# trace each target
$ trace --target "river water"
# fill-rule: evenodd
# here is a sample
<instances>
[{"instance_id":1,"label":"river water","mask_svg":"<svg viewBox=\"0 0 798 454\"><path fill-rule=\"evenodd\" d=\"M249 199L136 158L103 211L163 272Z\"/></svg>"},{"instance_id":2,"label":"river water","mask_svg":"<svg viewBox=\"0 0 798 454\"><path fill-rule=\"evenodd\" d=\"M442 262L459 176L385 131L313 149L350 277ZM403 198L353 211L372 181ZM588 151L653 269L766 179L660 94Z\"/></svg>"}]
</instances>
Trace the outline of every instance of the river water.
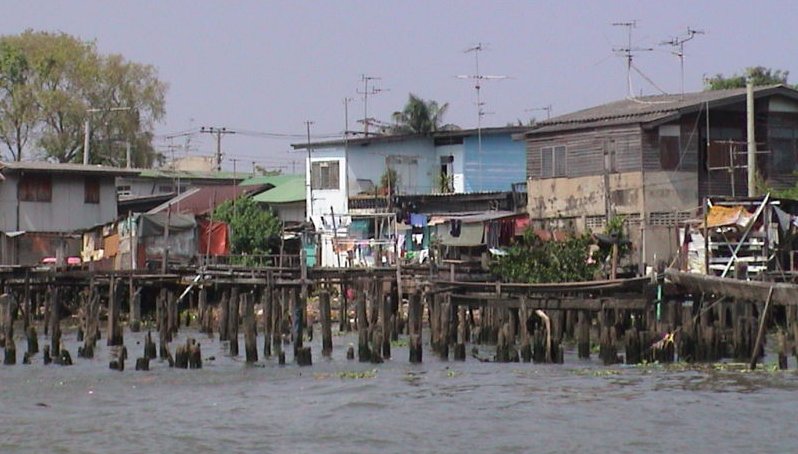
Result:
<instances>
[{"instance_id":1,"label":"river water","mask_svg":"<svg viewBox=\"0 0 798 454\"><path fill-rule=\"evenodd\" d=\"M247 366L241 358L226 357L218 340L193 333L202 342L204 369L178 371L155 359L149 372L134 372L135 357L143 354L143 334L124 333L130 355L125 372L110 371L104 338L94 360L77 359L74 332L63 337L75 361L74 367L42 366L40 353L32 365L0 366L0 453L199 453L208 452L341 453L602 452L625 453L650 452L793 452L797 449L791 431L798 420L798 378L791 358L790 371L780 372L769 367L750 373L735 365L606 367L594 361L579 361L572 350L567 352L564 365L507 364L483 363L469 357L466 362L440 361L425 348L423 365L409 365L406 347L393 347L394 359L377 366L345 360L346 347L356 336L335 336L333 359L322 359L319 332L312 344L313 367L278 366L275 359L263 360L256 366ZM19 360L25 346L18 340ZM181 342L187 334L184 330L175 342Z\"/></svg>"}]
</instances>

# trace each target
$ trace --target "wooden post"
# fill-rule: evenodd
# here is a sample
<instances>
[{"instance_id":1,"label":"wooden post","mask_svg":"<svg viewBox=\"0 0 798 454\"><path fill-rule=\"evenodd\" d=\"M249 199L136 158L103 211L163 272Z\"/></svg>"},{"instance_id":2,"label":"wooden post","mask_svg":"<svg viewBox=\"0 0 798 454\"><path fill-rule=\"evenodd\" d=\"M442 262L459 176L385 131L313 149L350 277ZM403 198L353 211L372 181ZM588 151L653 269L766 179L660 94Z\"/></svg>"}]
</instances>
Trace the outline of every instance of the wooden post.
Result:
<instances>
[{"instance_id":1,"label":"wooden post","mask_svg":"<svg viewBox=\"0 0 798 454\"><path fill-rule=\"evenodd\" d=\"M55 285L51 285L50 290L50 333L51 337L50 354L54 357L60 357L61 330L60 327L60 309L61 303L59 297L58 287Z\"/></svg>"},{"instance_id":2,"label":"wooden post","mask_svg":"<svg viewBox=\"0 0 798 454\"><path fill-rule=\"evenodd\" d=\"M449 352L449 347L450 309L451 305L450 300L450 295L447 293L445 302L441 305L439 315L440 313L440 329L439 344L438 346L440 359L445 361L448 360Z\"/></svg>"},{"instance_id":3,"label":"wooden post","mask_svg":"<svg viewBox=\"0 0 798 454\"><path fill-rule=\"evenodd\" d=\"M128 283L129 281L129 317L130 321L129 326L131 332L139 332L141 325L141 288L136 288L134 284L133 273L131 269Z\"/></svg>"},{"instance_id":4,"label":"wooden post","mask_svg":"<svg viewBox=\"0 0 798 454\"><path fill-rule=\"evenodd\" d=\"M526 296L520 296L519 321L519 329L521 348L520 355L523 362L527 363L532 360L532 347L530 343L530 338L527 326L527 324L529 317L529 313Z\"/></svg>"},{"instance_id":5,"label":"wooden post","mask_svg":"<svg viewBox=\"0 0 798 454\"><path fill-rule=\"evenodd\" d=\"M304 305L301 297L301 293L296 288L292 288L290 293L292 313L294 350L294 354L295 360L299 355L299 350L303 348L303 331L304 327L303 322Z\"/></svg>"},{"instance_id":6,"label":"wooden post","mask_svg":"<svg viewBox=\"0 0 798 454\"><path fill-rule=\"evenodd\" d=\"M246 363L253 363L258 361L256 324L255 317L253 296L249 291L241 296L244 306L244 326Z\"/></svg>"},{"instance_id":7,"label":"wooden post","mask_svg":"<svg viewBox=\"0 0 798 454\"><path fill-rule=\"evenodd\" d=\"M239 310L241 299L243 296L237 287L233 287L231 291L231 296L229 302L228 326L229 354L232 356L238 356L239 352L238 336L239 324Z\"/></svg>"},{"instance_id":8,"label":"wooden post","mask_svg":"<svg viewBox=\"0 0 798 454\"><path fill-rule=\"evenodd\" d=\"M281 299L275 298L272 299L272 345L274 354L277 356L280 364L285 364L285 357L282 348L282 317L283 313L282 304L285 300L285 290L284 287L281 291Z\"/></svg>"},{"instance_id":9,"label":"wooden post","mask_svg":"<svg viewBox=\"0 0 798 454\"><path fill-rule=\"evenodd\" d=\"M2 307L4 335L4 365L12 365L16 364L16 347L13 336L13 327L14 319L13 315L15 310L13 299L10 294L2 294L0 297L0 307Z\"/></svg>"},{"instance_id":10,"label":"wooden post","mask_svg":"<svg viewBox=\"0 0 798 454\"><path fill-rule=\"evenodd\" d=\"M422 296L420 290L416 290L410 297L408 309L409 353L409 361L414 364L421 363L423 354L422 350L421 335L421 322L423 309L421 304Z\"/></svg>"},{"instance_id":11,"label":"wooden post","mask_svg":"<svg viewBox=\"0 0 798 454\"><path fill-rule=\"evenodd\" d=\"M121 330L119 323L119 303L116 292L116 280L114 275L112 274L109 281L108 302L107 339L107 345L112 346L123 345L123 340Z\"/></svg>"},{"instance_id":12,"label":"wooden post","mask_svg":"<svg viewBox=\"0 0 798 454\"><path fill-rule=\"evenodd\" d=\"M749 366L752 371L756 368L756 363L762 349L762 344L767 315L771 300L772 300L773 291L774 287L772 285L769 290L764 309L760 314L759 326Z\"/></svg>"},{"instance_id":13,"label":"wooden post","mask_svg":"<svg viewBox=\"0 0 798 454\"><path fill-rule=\"evenodd\" d=\"M168 315L167 300L168 298L166 289L162 289L157 300L158 309L157 310L158 323L157 324L159 332L159 357L162 359L167 359L171 358L171 353L169 352L168 345L171 339L169 336Z\"/></svg>"},{"instance_id":14,"label":"wooden post","mask_svg":"<svg viewBox=\"0 0 798 454\"><path fill-rule=\"evenodd\" d=\"M358 360L361 362L367 362L371 361L371 351L369 347L369 326L367 321L366 306L366 301L365 294L359 286L358 287L356 299L358 334Z\"/></svg>"},{"instance_id":15,"label":"wooden post","mask_svg":"<svg viewBox=\"0 0 798 454\"><path fill-rule=\"evenodd\" d=\"M198 297L198 317L200 326L198 331L201 333L206 333L206 322L205 324L207 310L208 310L207 294L207 290L204 286L200 287Z\"/></svg>"},{"instance_id":16,"label":"wooden post","mask_svg":"<svg viewBox=\"0 0 798 454\"><path fill-rule=\"evenodd\" d=\"M219 305L219 340L220 342L229 340L228 329L229 306L230 298L230 294L228 290L222 291L222 296Z\"/></svg>"},{"instance_id":17,"label":"wooden post","mask_svg":"<svg viewBox=\"0 0 798 454\"><path fill-rule=\"evenodd\" d=\"M179 320L177 315L177 304L175 294L173 290L169 289L166 294L166 314L167 336L166 338L167 342L172 342L178 331Z\"/></svg>"},{"instance_id":18,"label":"wooden post","mask_svg":"<svg viewBox=\"0 0 798 454\"><path fill-rule=\"evenodd\" d=\"M584 310L579 310L577 318L577 335L578 357L581 359L590 359L590 316L588 312Z\"/></svg>"},{"instance_id":19,"label":"wooden post","mask_svg":"<svg viewBox=\"0 0 798 454\"><path fill-rule=\"evenodd\" d=\"M466 317L466 307L461 305L458 308L458 312L457 337L454 354L454 359L457 361L465 361L466 357L466 326L467 322Z\"/></svg>"},{"instance_id":20,"label":"wooden post","mask_svg":"<svg viewBox=\"0 0 798 454\"><path fill-rule=\"evenodd\" d=\"M384 296L381 301L382 305L381 322L383 338L382 341L382 356L385 360L391 357L391 333L392 329L391 316L391 308L392 304L390 292L389 294Z\"/></svg>"},{"instance_id":21,"label":"wooden post","mask_svg":"<svg viewBox=\"0 0 798 454\"><path fill-rule=\"evenodd\" d=\"M319 306L322 335L322 355L325 357L330 357L333 349L332 341L331 320L330 295L326 289L320 292L319 297Z\"/></svg>"},{"instance_id":22,"label":"wooden post","mask_svg":"<svg viewBox=\"0 0 798 454\"><path fill-rule=\"evenodd\" d=\"M339 309L339 332L347 332L351 331L351 327L349 322L348 309L349 305L348 296L348 288L349 290L348 282L346 278L342 278L340 286Z\"/></svg>"},{"instance_id":23,"label":"wooden post","mask_svg":"<svg viewBox=\"0 0 798 454\"><path fill-rule=\"evenodd\" d=\"M264 347L263 354L265 358L269 358L271 354L272 328L273 324L272 320L273 314L272 304L273 294L272 281L273 277L271 272L268 272L267 277L267 286L262 288L261 297L264 326Z\"/></svg>"}]
</instances>

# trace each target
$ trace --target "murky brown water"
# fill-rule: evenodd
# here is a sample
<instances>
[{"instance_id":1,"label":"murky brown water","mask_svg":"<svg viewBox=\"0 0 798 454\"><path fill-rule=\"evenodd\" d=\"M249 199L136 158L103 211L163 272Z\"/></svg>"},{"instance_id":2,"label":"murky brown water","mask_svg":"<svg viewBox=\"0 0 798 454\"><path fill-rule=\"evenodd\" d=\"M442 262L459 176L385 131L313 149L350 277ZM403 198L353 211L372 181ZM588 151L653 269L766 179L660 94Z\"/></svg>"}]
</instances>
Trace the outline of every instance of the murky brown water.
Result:
<instances>
[{"instance_id":1,"label":"murky brown water","mask_svg":"<svg viewBox=\"0 0 798 454\"><path fill-rule=\"evenodd\" d=\"M318 335L313 344L313 367L278 366L273 358L253 368L220 353L220 342L201 336L204 357L216 356L200 370L178 370L154 360L149 373L131 370L143 350L142 337L126 333L130 369L120 373L108 369L108 348L103 344L95 360L77 359L74 333L64 337L76 363L75 367L43 366L39 354L32 365L0 366L0 452L118 453L285 452L291 453L428 452L589 452L791 452L796 450L792 429L798 418L798 375L795 370L745 372L733 367L604 367L595 362L580 361L569 351L564 365L505 364L481 363L471 358L465 363L439 361L426 351L423 365L409 365L407 348L393 348L394 360L378 366L345 360L345 346L356 337L336 336L333 360L321 359ZM18 342L19 358L25 342Z\"/></svg>"}]
</instances>

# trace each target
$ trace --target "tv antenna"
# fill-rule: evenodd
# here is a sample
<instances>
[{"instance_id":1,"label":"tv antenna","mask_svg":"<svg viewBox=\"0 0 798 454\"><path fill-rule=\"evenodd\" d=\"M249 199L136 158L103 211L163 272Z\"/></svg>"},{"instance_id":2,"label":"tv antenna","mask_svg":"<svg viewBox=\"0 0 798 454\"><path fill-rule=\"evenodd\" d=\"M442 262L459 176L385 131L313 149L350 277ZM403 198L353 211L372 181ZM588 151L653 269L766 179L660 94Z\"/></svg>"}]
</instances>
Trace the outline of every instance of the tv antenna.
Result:
<instances>
[{"instance_id":1,"label":"tv antenna","mask_svg":"<svg viewBox=\"0 0 798 454\"><path fill-rule=\"evenodd\" d=\"M674 49L671 53L678 57L680 61L681 87L681 95L683 98L684 92L684 44L692 39L699 34L704 34L704 31L700 30L696 30L689 27L687 28L686 36L672 38L671 40L661 42L660 45L671 45Z\"/></svg>"},{"instance_id":2,"label":"tv antenna","mask_svg":"<svg viewBox=\"0 0 798 454\"><path fill-rule=\"evenodd\" d=\"M551 118L552 106L553 105L549 104L545 106L526 109L523 111L527 112L544 111L546 112L546 118L547 122Z\"/></svg>"},{"instance_id":3,"label":"tv antenna","mask_svg":"<svg viewBox=\"0 0 798 454\"><path fill-rule=\"evenodd\" d=\"M363 91L355 91L359 94L363 94L364 104L364 136L368 138L368 127L370 121L368 115L368 97L371 93L371 95L376 95L382 92L389 91L388 89L383 89L372 86L369 90L369 83L377 80L381 80L381 77L373 76L369 76L362 73L361 80L364 85Z\"/></svg>"},{"instance_id":4,"label":"tv antenna","mask_svg":"<svg viewBox=\"0 0 798 454\"><path fill-rule=\"evenodd\" d=\"M612 26L625 27L627 28L627 47L613 48L613 52L625 56L627 63L627 77L628 93L631 98L635 97L632 83L631 72L634 66L633 63L634 56L639 52L646 52L653 51L653 48L649 48L637 47L632 45L632 30L637 27L637 20L632 20L632 21L612 23Z\"/></svg>"},{"instance_id":5,"label":"tv antenna","mask_svg":"<svg viewBox=\"0 0 798 454\"><path fill-rule=\"evenodd\" d=\"M481 170L482 158L481 121L483 116L489 114L483 110L484 103L481 99L481 87L482 81L489 80L498 80L507 79L509 76L501 75L487 75L481 74L479 66L479 53L486 49L482 42L465 50L464 53L474 53L475 59L475 73L470 75L461 75L455 76L459 79L466 79L473 80L476 94L477 118L478 152L480 186L480 190L483 189L481 184L482 172Z\"/></svg>"}]
</instances>

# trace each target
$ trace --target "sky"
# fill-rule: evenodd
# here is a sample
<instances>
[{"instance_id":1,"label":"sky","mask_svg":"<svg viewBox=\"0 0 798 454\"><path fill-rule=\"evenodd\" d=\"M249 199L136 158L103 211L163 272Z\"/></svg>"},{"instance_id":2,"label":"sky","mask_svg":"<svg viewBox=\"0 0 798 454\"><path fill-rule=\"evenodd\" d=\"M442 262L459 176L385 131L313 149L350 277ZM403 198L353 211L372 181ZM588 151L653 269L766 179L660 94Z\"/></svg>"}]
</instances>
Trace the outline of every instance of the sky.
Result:
<instances>
[{"instance_id":1,"label":"sky","mask_svg":"<svg viewBox=\"0 0 798 454\"><path fill-rule=\"evenodd\" d=\"M481 43L480 74L508 77L482 82L483 128L546 118L549 105L553 117L628 96L626 58L613 50L628 47L628 28L612 24L633 21L632 47L654 49L635 53L633 63L645 77L633 71L632 84L634 94L678 93L681 89L680 61L663 41L686 36L687 27L704 32L684 45L684 91L701 91L704 77L720 73L730 75L749 66L763 66L796 72L790 82L798 81L796 7L793 1L428 1L302 1L11 1L0 14L0 34L17 34L27 29L64 32L94 42L102 54L120 53L129 60L156 66L159 78L168 84L166 118L156 126L156 148L165 152L168 145L180 145L176 155L212 155L216 141L208 134L178 135L204 127L224 127L237 132L223 137L224 168L249 171L253 164L290 173L301 170L303 152L294 152L290 144L306 142L308 120L312 141L340 138L346 126L345 103L347 97L349 130L363 129L357 122L364 117L363 76L379 77L369 86L380 91L368 98L368 116L387 122L405 104L409 93L449 105L444 122L475 129L478 117L473 79L457 79L458 75L475 76L475 53L465 51Z\"/></svg>"}]
</instances>

